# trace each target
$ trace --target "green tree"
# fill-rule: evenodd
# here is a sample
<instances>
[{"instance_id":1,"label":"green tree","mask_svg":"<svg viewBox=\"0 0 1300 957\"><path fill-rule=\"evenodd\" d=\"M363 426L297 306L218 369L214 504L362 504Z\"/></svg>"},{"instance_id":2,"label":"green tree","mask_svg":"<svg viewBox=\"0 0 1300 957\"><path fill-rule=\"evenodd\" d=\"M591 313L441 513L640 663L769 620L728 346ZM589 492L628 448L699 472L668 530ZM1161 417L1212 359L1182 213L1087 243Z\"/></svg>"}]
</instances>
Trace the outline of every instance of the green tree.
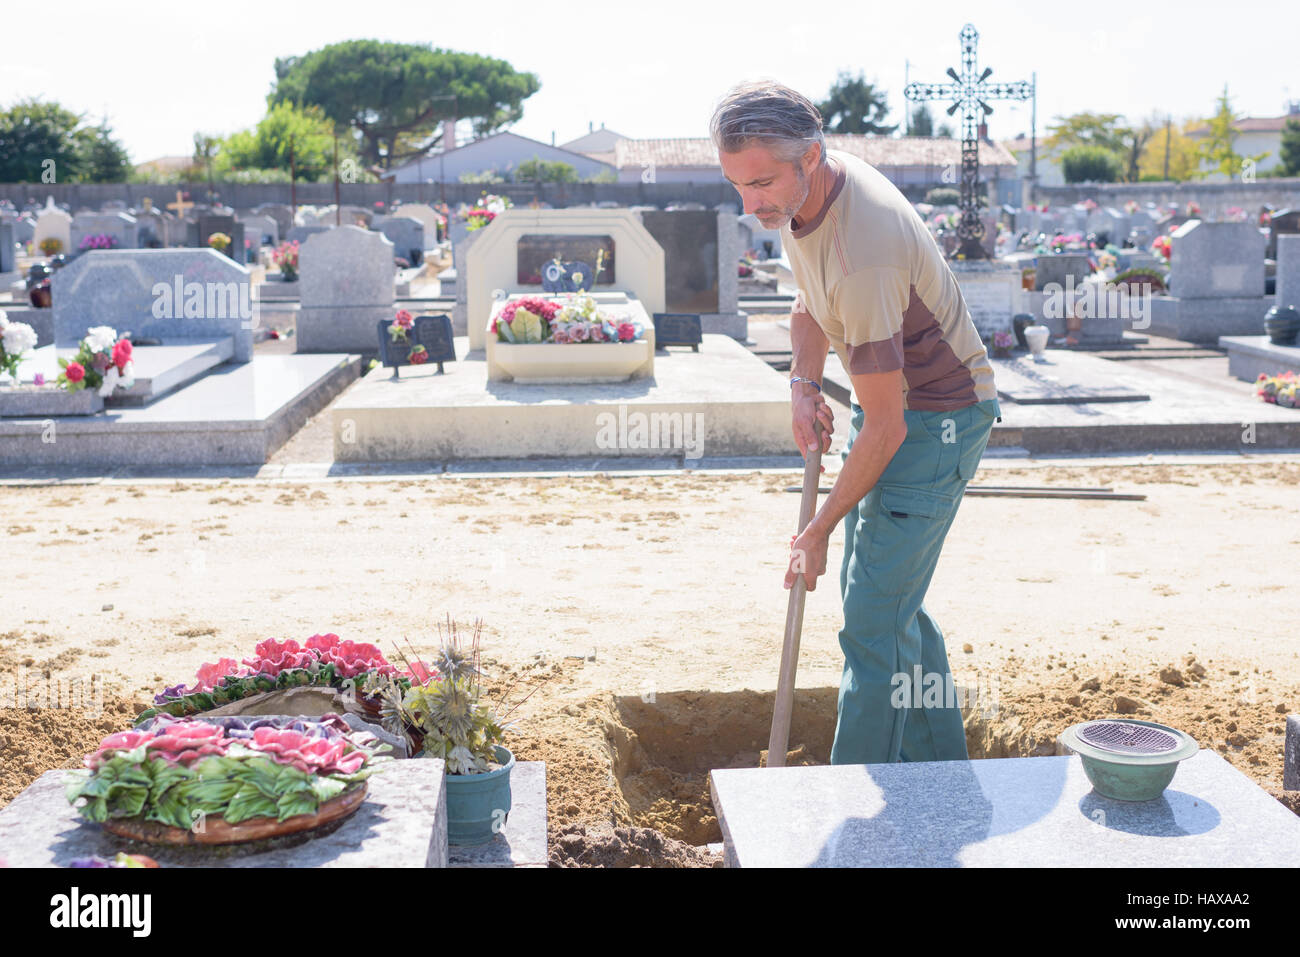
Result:
<instances>
[{"instance_id":1,"label":"green tree","mask_svg":"<svg viewBox=\"0 0 1300 957\"><path fill-rule=\"evenodd\" d=\"M1053 124L1049 126L1044 145L1048 147L1100 146L1118 155L1126 151L1129 128L1123 123L1121 114L1083 112L1064 117L1057 117Z\"/></svg>"},{"instance_id":2,"label":"green tree","mask_svg":"<svg viewBox=\"0 0 1300 957\"><path fill-rule=\"evenodd\" d=\"M889 112L884 91L867 82L861 72L855 77L845 71L841 71L831 88L825 101L816 105L823 118L825 130L830 133L887 135L897 130L897 124L887 125L883 123Z\"/></svg>"},{"instance_id":3,"label":"green tree","mask_svg":"<svg viewBox=\"0 0 1300 957\"><path fill-rule=\"evenodd\" d=\"M541 86L535 74L516 71L508 62L474 54L436 49L427 44L364 40L335 43L301 56L275 60L276 84L269 103L289 102L299 106L318 105L338 129L352 128L361 135L360 154L368 165L390 168L438 141L434 129L446 117L471 118L477 136L487 134L521 118L523 101Z\"/></svg>"},{"instance_id":4,"label":"green tree","mask_svg":"<svg viewBox=\"0 0 1300 957\"><path fill-rule=\"evenodd\" d=\"M334 126L319 106L298 107L288 102L273 104L256 127L233 134L224 140L214 160L214 168L219 178L228 179L228 173L243 170L282 170L286 182L289 176L291 147L298 178L307 181L332 181L334 160ZM348 159L356 162L353 138L349 131L339 142L340 165Z\"/></svg>"},{"instance_id":5,"label":"green tree","mask_svg":"<svg viewBox=\"0 0 1300 957\"><path fill-rule=\"evenodd\" d=\"M84 158L84 143L76 134L83 117L55 103L49 103L33 98L20 101L0 114L0 181L38 183L44 181L69 182L78 179Z\"/></svg>"},{"instance_id":6,"label":"green tree","mask_svg":"<svg viewBox=\"0 0 1300 957\"><path fill-rule=\"evenodd\" d=\"M1284 126L1281 138L1280 159L1280 174L1286 176L1295 176L1300 175L1300 119L1288 119Z\"/></svg>"},{"instance_id":7,"label":"green tree","mask_svg":"<svg viewBox=\"0 0 1300 957\"><path fill-rule=\"evenodd\" d=\"M935 136L933 118L927 104L921 103L916 106L911 117L911 128L910 135L925 137Z\"/></svg>"},{"instance_id":8,"label":"green tree","mask_svg":"<svg viewBox=\"0 0 1300 957\"><path fill-rule=\"evenodd\" d=\"M1201 171L1201 176L1216 172L1221 173L1230 178L1242 173L1248 163L1255 163L1269 155L1267 151L1263 153L1248 157L1235 153L1234 144L1237 134L1235 127L1238 118L1232 111L1227 85L1218 99L1216 113L1207 121L1205 137L1198 150L1198 159L1209 164L1209 168Z\"/></svg>"},{"instance_id":9,"label":"green tree","mask_svg":"<svg viewBox=\"0 0 1300 957\"><path fill-rule=\"evenodd\" d=\"M1120 160L1113 151L1098 145L1080 145L1068 148L1059 155L1064 177L1067 183L1094 182L1103 183L1118 181L1122 168Z\"/></svg>"},{"instance_id":10,"label":"green tree","mask_svg":"<svg viewBox=\"0 0 1300 957\"><path fill-rule=\"evenodd\" d=\"M947 123L941 123L935 132L935 136L941 138L945 138L952 139L955 135L953 127Z\"/></svg>"},{"instance_id":11,"label":"green tree","mask_svg":"<svg viewBox=\"0 0 1300 957\"><path fill-rule=\"evenodd\" d=\"M514 178L516 182L526 182L539 183L546 182L571 183L579 181L575 166L561 161L552 162L544 161L535 154L532 159L521 162L515 172Z\"/></svg>"},{"instance_id":12,"label":"green tree","mask_svg":"<svg viewBox=\"0 0 1300 957\"><path fill-rule=\"evenodd\" d=\"M81 153L79 176L82 181L98 183L115 183L126 182L130 177L132 169L126 149L112 135L106 116L99 126L78 131L77 135Z\"/></svg>"}]
</instances>

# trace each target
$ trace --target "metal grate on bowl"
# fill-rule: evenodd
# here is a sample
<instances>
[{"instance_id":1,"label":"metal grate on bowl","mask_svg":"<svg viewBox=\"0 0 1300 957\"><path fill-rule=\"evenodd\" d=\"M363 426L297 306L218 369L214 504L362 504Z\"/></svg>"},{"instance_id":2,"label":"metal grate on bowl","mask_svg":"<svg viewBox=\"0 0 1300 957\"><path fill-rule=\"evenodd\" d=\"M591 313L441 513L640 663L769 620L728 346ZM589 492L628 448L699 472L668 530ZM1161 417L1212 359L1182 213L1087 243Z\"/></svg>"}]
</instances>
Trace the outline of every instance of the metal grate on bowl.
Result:
<instances>
[{"instance_id":1,"label":"metal grate on bowl","mask_svg":"<svg viewBox=\"0 0 1300 957\"><path fill-rule=\"evenodd\" d=\"M1084 724L1077 732L1081 740L1098 748L1112 752L1139 755L1152 755L1174 750L1179 745L1179 739L1165 730L1115 721L1101 720Z\"/></svg>"}]
</instances>

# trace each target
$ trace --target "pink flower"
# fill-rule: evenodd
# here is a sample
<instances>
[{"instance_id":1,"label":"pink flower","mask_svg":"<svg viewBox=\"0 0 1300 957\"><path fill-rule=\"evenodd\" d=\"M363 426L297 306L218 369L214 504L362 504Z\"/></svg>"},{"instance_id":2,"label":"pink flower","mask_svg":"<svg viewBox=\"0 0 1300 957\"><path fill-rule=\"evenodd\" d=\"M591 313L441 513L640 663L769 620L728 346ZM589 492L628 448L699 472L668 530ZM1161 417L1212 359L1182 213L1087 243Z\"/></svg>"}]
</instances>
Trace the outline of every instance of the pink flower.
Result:
<instances>
[{"instance_id":1,"label":"pink flower","mask_svg":"<svg viewBox=\"0 0 1300 957\"><path fill-rule=\"evenodd\" d=\"M267 639L255 646L255 658L243 659L243 663L251 669L251 673L263 673L276 676L283 670L306 667L316 656L310 652L302 649L297 642L291 639L281 643L271 639Z\"/></svg>"},{"instance_id":2,"label":"pink flower","mask_svg":"<svg viewBox=\"0 0 1300 957\"><path fill-rule=\"evenodd\" d=\"M66 367L65 372L68 381L74 383L82 381L85 376L85 368L79 363L71 360Z\"/></svg>"},{"instance_id":3,"label":"pink flower","mask_svg":"<svg viewBox=\"0 0 1300 957\"><path fill-rule=\"evenodd\" d=\"M357 749L345 754L348 744L343 740L330 741L324 738L312 738L290 729L279 729L263 727L255 729L253 740L245 740L245 744L252 749L266 754L278 763L291 765L304 772L339 773L350 774L359 769L365 762L365 753Z\"/></svg>"},{"instance_id":4,"label":"pink flower","mask_svg":"<svg viewBox=\"0 0 1300 957\"><path fill-rule=\"evenodd\" d=\"M172 763L189 764L201 757L212 755L224 755L231 741L225 737L223 728L198 721L185 721L171 724L161 733L152 738L147 744L152 755L160 757Z\"/></svg>"},{"instance_id":5,"label":"pink flower","mask_svg":"<svg viewBox=\"0 0 1300 957\"><path fill-rule=\"evenodd\" d=\"M205 663L201 665L196 674L197 682L194 691L210 691L219 685L224 683L224 679L228 676L238 676L241 670L237 661L231 658L221 658L215 663Z\"/></svg>"},{"instance_id":6,"label":"pink flower","mask_svg":"<svg viewBox=\"0 0 1300 957\"><path fill-rule=\"evenodd\" d=\"M579 323L572 328L571 335L574 342L584 342L589 338L590 334L588 326L584 323Z\"/></svg>"},{"instance_id":7,"label":"pink flower","mask_svg":"<svg viewBox=\"0 0 1300 957\"><path fill-rule=\"evenodd\" d=\"M416 661L411 663L408 671L403 673L413 681L422 685L428 683L432 680L437 680L440 676L439 670L421 661Z\"/></svg>"},{"instance_id":8,"label":"pink flower","mask_svg":"<svg viewBox=\"0 0 1300 957\"><path fill-rule=\"evenodd\" d=\"M619 340L624 342L631 341L635 338L635 328L633 324L629 322L622 322L617 326Z\"/></svg>"},{"instance_id":9,"label":"pink flower","mask_svg":"<svg viewBox=\"0 0 1300 957\"><path fill-rule=\"evenodd\" d=\"M86 767L93 769L97 768L115 752L120 751L131 751L154 738L154 733L147 731L124 731L112 734L102 740L97 750L83 759Z\"/></svg>"},{"instance_id":10,"label":"pink flower","mask_svg":"<svg viewBox=\"0 0 1300 957\"><path fill-rule=\"evenodd\" d=\"M45 383L45 377L43 373L38 372L35 373L33 381L35 386L43 386Z\"/></svg>"},{"instance_id":11,"label":"pink flower","mask_svg":"<svg viewBox=\"0 0 1300 957\"><path fill-rule=\"evenodd\" d=\"M404 329L410 329L413 325L413 316L409 311L403 310L399 310L396 314L394 323Z\"/></svg>"},{"instance_id":12,"label":"pink flower","mask_svg":"<svg viewBox=\"0 0 1300 957\"><path fill-rule=\"evenodd\" d=\"M129 339L123 337L113 347L111 356L113 364L121 371L130 360L132 356L133 346Z\"/></svg>"}]
</instances>

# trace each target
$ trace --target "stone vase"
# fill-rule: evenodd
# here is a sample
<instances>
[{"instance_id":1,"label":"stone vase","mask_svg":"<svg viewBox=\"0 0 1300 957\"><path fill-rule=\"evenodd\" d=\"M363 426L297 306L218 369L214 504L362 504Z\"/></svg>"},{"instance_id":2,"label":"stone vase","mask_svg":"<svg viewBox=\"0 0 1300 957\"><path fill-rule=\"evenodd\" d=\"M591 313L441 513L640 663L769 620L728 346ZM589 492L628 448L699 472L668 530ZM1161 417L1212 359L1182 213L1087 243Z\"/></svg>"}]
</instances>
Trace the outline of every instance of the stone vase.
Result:
<instances>
[{"instance_id":1,"label":"stone vase","mask_svg":"<svg viewBox=\"0 0 1300 957\"><path fill-rule=\"evenodd\" d=\"M1275 306L1268 311L1265 318L1265 331L1273 345L1294 345L1300 332L1300 311L1290 305L1279 308Z\"/></svg>"},{"instance_id":2,"label":"stone vase","mask_svg":"<svg viewBox=\"0 0 1300 957\"><path fill-rule=\"evenodd\" d=\"M1050 337L1050 328L1041 324L1027 327L1024 331L1025 339L1034 361L1039 362L1045 361L1044 352Z\"/></svg>"}]
</instances>

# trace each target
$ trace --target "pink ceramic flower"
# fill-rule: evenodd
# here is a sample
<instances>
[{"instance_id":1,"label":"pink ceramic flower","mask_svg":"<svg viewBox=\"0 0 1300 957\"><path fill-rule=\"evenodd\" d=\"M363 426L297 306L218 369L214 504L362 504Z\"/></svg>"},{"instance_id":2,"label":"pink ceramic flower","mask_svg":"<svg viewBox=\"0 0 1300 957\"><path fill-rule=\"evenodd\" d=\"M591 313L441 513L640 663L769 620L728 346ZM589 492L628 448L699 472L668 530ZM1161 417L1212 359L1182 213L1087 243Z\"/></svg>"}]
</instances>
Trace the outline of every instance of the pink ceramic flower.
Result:
<instances>
[{"instance_id":1,"label":"pink ceramic flower","mask_svg":"<svg viewBox=\"0 0 1300 957\"><path fill-rule=\"evenodd\" d=\"M196 684L192 691L210 691L224 683L226 677L240 675L241 671L239 664L234 658L221 658L215 663L205 663L201 665L196 674Z\"/></svg>"},{"instance_id":2,"label":"pink ceramic flower","mask_svg":"<svg viewBox=\"0 0 1300 957\"><path fill-rule=\"evenodd\" d=\"M154 733L147 731L124 731L112 734L102 740L97 750L84 758L84 765L93 770L111 757L113 753L120 751L131 751L154 738Z\"/></svg>"},{"instance_id":3,"label":"pink ceramic flower","mask_svg":"<svg viewBox=\"0 0 1300 957\"><path fill-rule=\"evenodd\" d=\"M317 658L312 652L304 650L295 640L290 639L280 643L272 639L267 639L255 646L255 658L243 659L243 663L251 669L251 673L262 673L276 676L283 670L305 667Z\"/></svg>"}]
</instances>

